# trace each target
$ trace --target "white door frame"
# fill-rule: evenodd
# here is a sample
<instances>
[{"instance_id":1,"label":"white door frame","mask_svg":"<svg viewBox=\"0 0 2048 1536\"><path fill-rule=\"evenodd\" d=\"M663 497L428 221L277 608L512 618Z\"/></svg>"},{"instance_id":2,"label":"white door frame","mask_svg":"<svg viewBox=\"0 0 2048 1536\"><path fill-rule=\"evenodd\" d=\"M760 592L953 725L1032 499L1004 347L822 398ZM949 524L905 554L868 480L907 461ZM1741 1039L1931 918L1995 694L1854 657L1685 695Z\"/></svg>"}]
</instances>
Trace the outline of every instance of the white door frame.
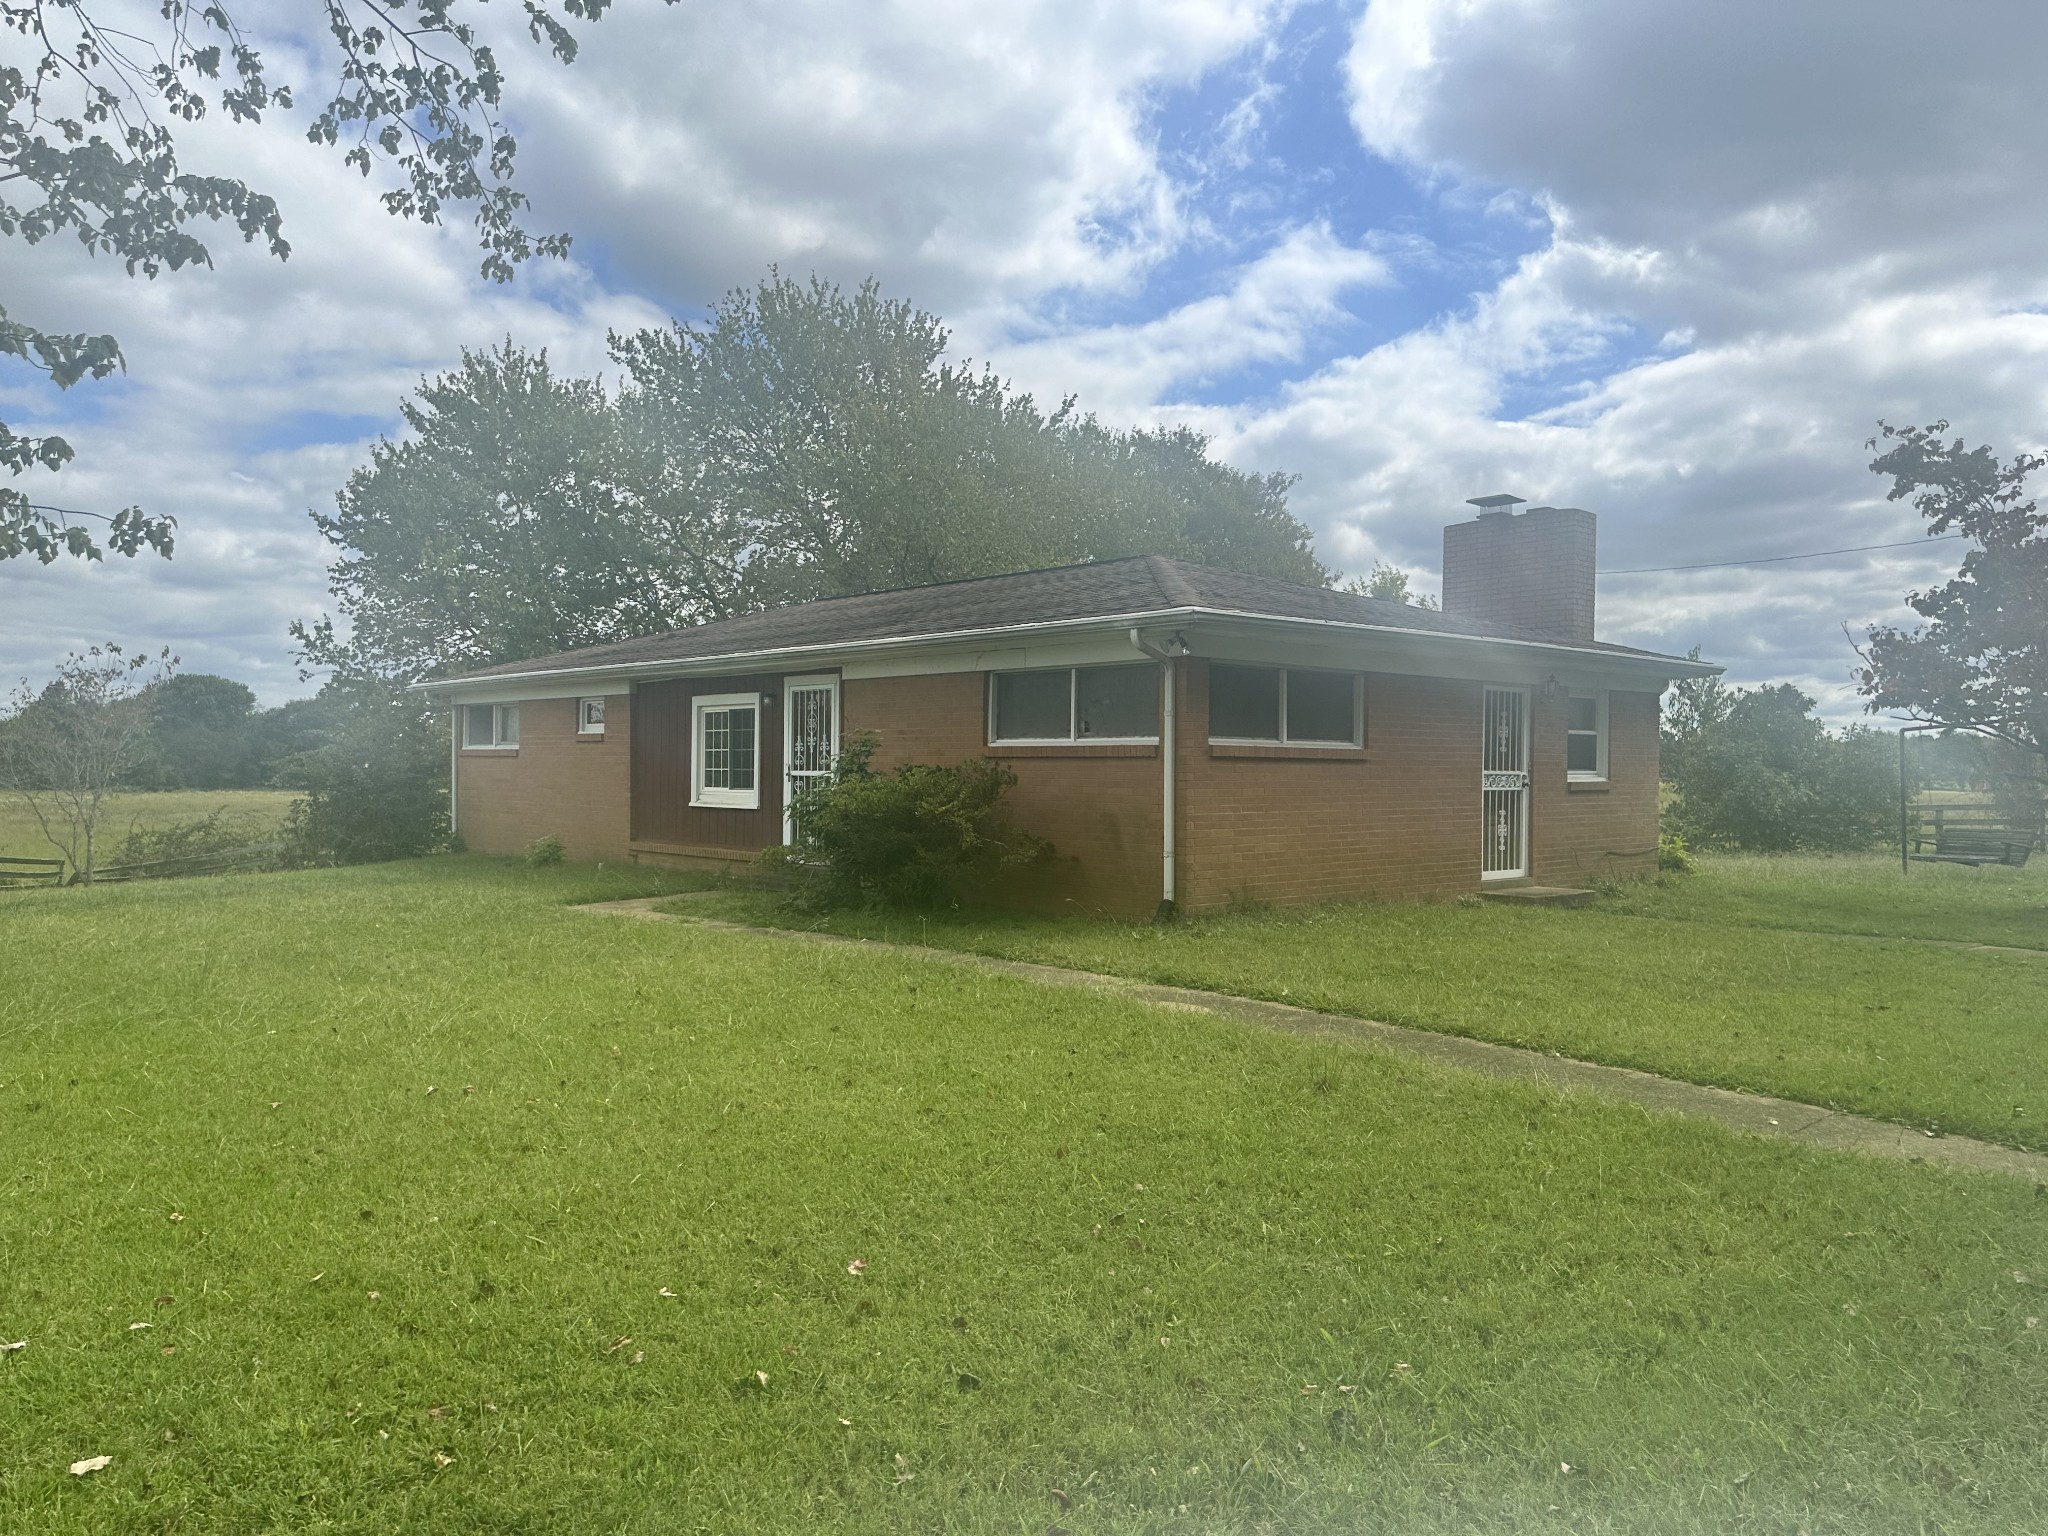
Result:
<instances>
[{"instance_id":1,"label":"white door frame","mask_svg":"<svg viewBox=\"0 0 2048 1536\"><path fill-rule=\"evenodd\" d=\"M793 841L795 832L791 808L798 779L812 777L829 770L838 753L841 730L840 678L836 673L785 677L783 694L782 751L783 790L782 805L783 839L785 843ZM796 723L795 694L804 690L823 690L829 693L829 727L830 747L824 768L798 768L793 755L796 744Z\"/></svg>"},{"instance_id":2,"label":"white door frame","mask_svg":"<svg viewBox=\"0 0 2048 1536\"><path fill-rule=\"evenodd\" d=\"M1502 881L1528 878L1530 871L1530 694L1526 688L1484 685L1482 691L1481 776L1482 822L1481 881ZM1514 699L1519 726L1519 741L1494 742L1488 738L1493 725L1491 702L1495 695ZM1508 862L1511 853L1516 858L1512 866Z\"/></svg>"}]
</instances>

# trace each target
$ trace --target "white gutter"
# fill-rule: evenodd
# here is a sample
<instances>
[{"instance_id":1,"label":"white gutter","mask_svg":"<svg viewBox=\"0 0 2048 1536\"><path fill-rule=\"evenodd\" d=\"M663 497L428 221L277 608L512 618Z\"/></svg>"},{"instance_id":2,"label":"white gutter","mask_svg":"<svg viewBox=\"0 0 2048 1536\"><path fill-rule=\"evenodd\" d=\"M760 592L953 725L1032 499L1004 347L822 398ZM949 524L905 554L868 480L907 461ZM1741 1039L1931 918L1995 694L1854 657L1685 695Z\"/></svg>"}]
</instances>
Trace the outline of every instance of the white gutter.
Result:
<instances>
[{"instance_id":1,"label":"white gutter","mask_svg":"<svg viewBox=\"0 0 2048 1536\"><path fill-rule=\"evenodd\" d=\"M1185 643L1176 635L1169 645L1179 649L1162 649L1147 642L1135 626L1129 631L1132 646L1162 664L1164 694L1161 737L1162 777L1162 896L1157 915L1160 919L1170 918L1177 909L1176 831L1177 741L1177 658L1186 651Z\"/></svg>"},{"instance_id":2,"label":"white gutter","mask_svg":"<svg viewBox=\"0 0 2048 1536\"><path fill-rule=\"evenodd\" d=\"M1681 658L1618 651L1580 643L1450 633L1426 628L1265 614L1190 605L1121 615L1099 615L1074 619L728 652L709 656L606 663L463 676L408 685L410 690L428 692L471 686L488 687L517 682L591 675L683 674L728 670L733 664L923 647L971 641L1208 620L1222 620L1351 634L1402 635L1462 648L1507 646L1526 651L1598 658L1613 663L1635 665L1659 664L1667 677L1717 675L1725 668Z\"/></svg>"}]
</instances>

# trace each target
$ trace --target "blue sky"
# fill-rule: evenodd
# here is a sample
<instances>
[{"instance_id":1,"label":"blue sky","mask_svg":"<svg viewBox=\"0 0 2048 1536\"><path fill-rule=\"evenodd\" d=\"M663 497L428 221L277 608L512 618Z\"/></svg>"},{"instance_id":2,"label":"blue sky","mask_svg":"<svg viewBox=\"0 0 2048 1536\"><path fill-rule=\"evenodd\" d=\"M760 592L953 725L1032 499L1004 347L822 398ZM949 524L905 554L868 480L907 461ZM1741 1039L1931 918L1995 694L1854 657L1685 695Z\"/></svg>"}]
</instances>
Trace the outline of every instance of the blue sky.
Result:
<instances>
[{"instance_id":1,"label":"blue sky","mask_svg":"<svg viewBox=\"0 0 2048 1536\"><path fill-rule=\"evenodd\" d=\"M576 371L604 368L604 332L691 314L775 264L852 283L869 274L952 322L957 351L1118 422L1196 422L1243 468L1289 470L1325 561L1351 571L1386 558L1434 587L1440 530L1470 496L1500 489L1600 513L1603 566L1614 569L1771 556L1912 538L1916 523L1863 468L1874 423L1950 417L1975 441L2038 446L2048 411L2043 119L2031 106L2048 11L2014 0L1945 13L1939 32L1907 0L1674 7L1661 0L1136 0L967 8L932 0L624 1L562 70L512 33L500 40L536 221L577 235L573 260L530 267L503 289L480 281L466 232L394 224L366 184L284 122L255 131L209 122L190 135L189 162L277 192L295 252L287 264L221 244L216 268L140 283L71 249L5 247L9 312L53 328L113 329L127 348L128 375L62 395L0 370L9 421L67 430L81 464L34 488L41 500L110 510L136 500L182 520L177 559L0 570L0 677L41 676L67 648L104 640L177 649L187 666L245 678L270 702L299 692L285 626L323 612L325 551L310 525L418 380L509 334ZM1841 718L1855 712L1844 627L1907 619L1902 593L1942 578L1953 546L1602 580L1603 636L1680 652L1699 642L1741 682L1795 681ZM327 61L318 36L274 34L262 46L311 101Z\"/></svg>"}]
</instances>

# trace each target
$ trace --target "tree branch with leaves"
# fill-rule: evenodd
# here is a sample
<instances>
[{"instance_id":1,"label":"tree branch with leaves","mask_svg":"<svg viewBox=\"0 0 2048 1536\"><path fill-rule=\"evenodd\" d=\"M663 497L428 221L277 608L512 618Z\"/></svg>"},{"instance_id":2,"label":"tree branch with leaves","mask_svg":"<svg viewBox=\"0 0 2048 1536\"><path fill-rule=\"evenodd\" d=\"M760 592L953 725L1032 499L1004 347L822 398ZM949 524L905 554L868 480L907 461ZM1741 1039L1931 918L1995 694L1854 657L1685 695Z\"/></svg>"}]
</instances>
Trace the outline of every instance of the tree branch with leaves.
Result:
<instances>
[{"instance_id":1,"label":"tree branch with leaves","mask_svg":"<svg viewBox=\"0 0 2048 1536\"><path fill-rule=\"evenodd\" d=\"M251 126L295 105L288 85L279 84L224 1L161 0L159 29L148 36L113 25L82 0L0 0L0 22L25 43L26 62L0 64L0 234L33 245L64 233L144 279L214 261L199 228L217 224L282 260L291 254L275 199L238 179L192 173L180 161L176 128L218 112ZM567 255L567 234L532 234L523 223L529 199L513 185L517 143L502 119L505 74L472 19L485 0L320 0L313 12L337 55L335 84L305 134L368 176L380 161L395 167L399 184L381 195L391 215L438 225L451 204L473 206L483 276L504 283L526 259ZM11 485L0 485L0 558L103 557L91 524L104 523L106 547L130 557L146 547L171 555L175 520L129 507L113 514L55 506ZM63 390L126 367L113 335L49 333L0 309L0 354L21 358ZM578 45L568 21L596 22L611 0L524 0L528 35L564 65L574 61ZM63 437L23 435L0 421L0 465L13 475L62 469L75 455Z\"/></svg>"}]
</instances>

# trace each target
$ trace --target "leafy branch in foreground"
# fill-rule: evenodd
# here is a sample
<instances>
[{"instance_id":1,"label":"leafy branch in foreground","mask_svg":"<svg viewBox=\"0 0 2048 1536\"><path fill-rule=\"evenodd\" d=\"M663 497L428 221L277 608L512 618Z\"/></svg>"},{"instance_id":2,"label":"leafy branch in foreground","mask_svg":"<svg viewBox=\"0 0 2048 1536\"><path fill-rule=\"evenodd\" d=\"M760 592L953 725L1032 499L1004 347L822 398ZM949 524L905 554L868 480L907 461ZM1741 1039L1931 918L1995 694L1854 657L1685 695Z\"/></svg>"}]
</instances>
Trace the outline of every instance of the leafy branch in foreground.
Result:
<instances>
[{"instance_id":1,"label":"leafy branch in foreground","mask_svg":"<svg viewBox=\"0 0 2048 1536\"><path fill-rule=\"evenodd\" d=\"M126 30L80 0L0 0L0 21L27 42L28 63L0 65L0 233L33 245L65 233L145 278L213 261L198 222L222 224L283 260L290 254L276 200L236 178L194 174L181 166L175 129L217 110L236 123L253 124L294 105L289 85L278 83L224 1L162 0L154 36ZM345 161L367 176L379 159L395 166L400 183L381 197L392 215L436 225L449 204L472 205L484 276L503 283L525 259L567 254L567 234L532 235L521 222L529 200L512 185L518 144L501 119L504 77L495 54L470 19L485 0L318 0L307 18L323 28L340 60L331 94L306 131L309 141L342 149ZM107 543L119 553L172 552L174 522L130 507L112 516L50 507L11 487L0 487L0 561L30 553L46 564L65 554L97 560L102 550L79 518L108 523ZM48 333L0 312L0 352L29 362L62 390L125 366L113 336ZM564 65L574 61L578 42L562 18L596 22L611 0L524 0L529 35ZM74 457L60 436L24 436L0 421L0 464L16 476L34 467L55 471Z\"/></svg>"},{"instance_id":2,"label":"leafy branch in foreground","mask_svg":"<svg viewBox=\"0 0 2048 1536\"><path fill-rule=\"evenodd\" d=\"M1961 438L1943 440L1950 424L1942 419L1926 426L1897 428L1884 423L1869 448L1890 444L1869 468L1894 480L1887 500L1911 499L1933 535L1960 531L1973 543L1954 578L1939 587L1907 595L1906 602L1929 623L1913 631L1874 625L1859 652L1864 663L1856 678L1870 710L1902 709L1910 718L1988 736L2048 759L2048 518L2026 492L2028 476L2048 465L2048 459L2026 451L2003 463L1987 444L1968 449Z\"/></svg>"}]
</instances>

